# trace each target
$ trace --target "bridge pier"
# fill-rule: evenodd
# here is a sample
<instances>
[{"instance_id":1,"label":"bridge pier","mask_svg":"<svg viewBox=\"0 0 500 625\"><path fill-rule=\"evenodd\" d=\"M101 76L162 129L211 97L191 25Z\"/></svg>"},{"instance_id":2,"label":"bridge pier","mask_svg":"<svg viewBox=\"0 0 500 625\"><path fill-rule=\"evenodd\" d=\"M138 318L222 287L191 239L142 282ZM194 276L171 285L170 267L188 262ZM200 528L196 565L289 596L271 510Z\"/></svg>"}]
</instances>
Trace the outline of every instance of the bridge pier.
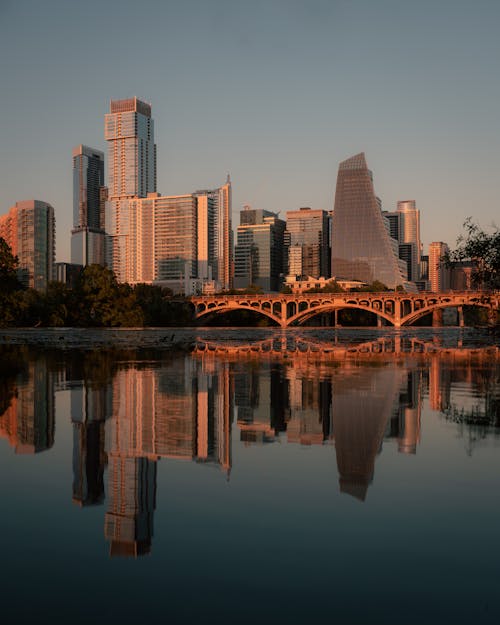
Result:
<instances>
[{"instance_id":1,"label":"bridge pier","mask_svg":"<svg viewBox=\"0 0 500 625\"><path fill-rule=\"evenodd\" d=\"M436 309L432 311L432 327L442 327L443 323L443 316L442 309Z\"/></svg>"},{"instance_id":2,"label":"bridge pier","mask_svg":"<svg viewBox=\"0 0 500 625\"><path fill-rule=\"evenodd\" d=\"M464 323L464 319L463 306L459 306L457 307L458 317L458 324L460 328L463 328L465 324Z\"/></svg>"}]
</instances>

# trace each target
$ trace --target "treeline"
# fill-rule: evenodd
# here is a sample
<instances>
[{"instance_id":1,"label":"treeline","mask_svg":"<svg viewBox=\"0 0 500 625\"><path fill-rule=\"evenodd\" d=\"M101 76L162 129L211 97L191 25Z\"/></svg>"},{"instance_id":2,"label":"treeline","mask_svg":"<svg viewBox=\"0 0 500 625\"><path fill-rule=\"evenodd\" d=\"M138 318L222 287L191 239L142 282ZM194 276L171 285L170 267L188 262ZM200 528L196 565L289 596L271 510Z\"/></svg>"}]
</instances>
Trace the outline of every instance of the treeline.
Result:
<instances>
[{"instance_id":1,"label":"treeline","mask_svg":"<svg viewBox=\"0 0 500 625\"><path fill-rule=\"evenodd\" d=\"M191 304L178 298L172 298L171 290L151 285L140 284L133 287L127 284L119 284L112 270L96 265L87 266L80 272L71 288L60 282L50 282L45 292L23 287L16 278L17 259L11 255L4 241L0 238L0 327L116 327L175 326L189 325L193 318Z\"/></svg>"}]
</instances>

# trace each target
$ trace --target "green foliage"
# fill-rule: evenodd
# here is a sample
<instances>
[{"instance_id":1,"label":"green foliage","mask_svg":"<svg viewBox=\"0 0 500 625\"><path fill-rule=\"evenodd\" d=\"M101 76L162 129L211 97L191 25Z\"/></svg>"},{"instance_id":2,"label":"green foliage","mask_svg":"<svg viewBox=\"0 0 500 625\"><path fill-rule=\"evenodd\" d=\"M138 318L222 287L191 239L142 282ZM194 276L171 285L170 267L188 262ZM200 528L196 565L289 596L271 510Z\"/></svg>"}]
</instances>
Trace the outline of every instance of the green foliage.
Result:
<instances>
[{"instance_id":1,"label":"green foliage","mask_svg":"<svg viewBox=\"0 0 500 625\"><path fill-rule=\"evenodd\" d=\"M146 284L139 284L134 287L134 293L138 304L142 311L143 317L144 325L149 326L173 326L186 325L192 322L193 318L193 309L191 304L186 300L179 298L172 299L172 291L167 288Z\"/></svg>"},{"instance_id":2,"label":"green foliage","mask_svg":"<svg viewBox=\"0 0 500 625\"><path fill-rule=\"evenodd\" d=\"M336 280L333 280L321 288L312 288L304 292L307 293L341 293L346 291L340 286Z\"/></svg>"},{"instance_id":3,"label":"green foliage","mask_svg":"<svg viewBox=\"0 0 500 625\"><path fill-rule=\"evenodd\" d=\"M351 292L383 292L392 291L385 284L377 280L368 285L361 287L353 288Z\"/></svg>"},{"instance_id":4,"label":"green foliage","mask_svg":"<svg viewBox=\"0 0 500 625\"><path fill-rule=\"evenodd\" d=\"M500 231L497 227L489 234L483 230L469 218L464 222L465 235L460 236L457 240L457 248L445 255L443 259L448 267L453 268L457 263L468 260L473 261L476 266L472 273L472 280L474 285L479 288L496 290L500 288Z\"/></svg>"},{"instance_id":5,"label":"green foliage","mask_svg":"<svg viewBox=\"0 0 500 625\"><path fill-rule=\"evenodd\" d=\"M113 327L120 326L129 327L142 326L144 320L142 311L138 303L133 289L127 284L119 284L113 272L106 268L96 265L90 265L85 267L76 280L74 292L75 299L78 304L77 309L73 311L75 325L86 327Z\"/></svg>"},{"instance_id":6,"label":"green foliage","mask_svg":"<svg viewBox=\"0 0 500 625\"><path fill-rule=\"evenodd\" d=\"M4 239L0 237L0 291L3 293L9 293L18 290L22 287L17 278L18 260L12 253L11 249Z\"/></svg>"}]
</instances>

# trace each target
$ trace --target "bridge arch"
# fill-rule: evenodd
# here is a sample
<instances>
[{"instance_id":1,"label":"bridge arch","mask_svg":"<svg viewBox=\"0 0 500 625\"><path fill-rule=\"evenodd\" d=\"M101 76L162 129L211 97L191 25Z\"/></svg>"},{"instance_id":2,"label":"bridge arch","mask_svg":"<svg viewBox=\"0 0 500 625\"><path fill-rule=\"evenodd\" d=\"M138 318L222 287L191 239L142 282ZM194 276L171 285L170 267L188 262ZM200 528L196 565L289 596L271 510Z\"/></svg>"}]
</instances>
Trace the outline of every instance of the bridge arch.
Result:
<instances>
[{"instance_id":1,"label":"bridge arch","mask_svg":"<svg viewBox=\"0 0 500 625\"><path fill-rule=\"evenodd\" d=\"M287 327L298 321L298 325L319 314L324 313L335 312L336 310L355 309L364 311L385 319L392 325L394 325L394 318L388 314L381 310L375 310L366 306L360 305L355 302L350 303L346 302L339 303L327 302L297 313L293 316L287 319Z\"/></svg>"},{"instance_id":2,"label":"bridge arch","mask_svg":"<svg viewBox=\"0 0 500 625\"><path fill-rule=\"evenodd\" d=\"M436 300L431 304L410 313L401 318L401 326L409 326L420 318L435 311L435 310L447 308L456 308L462 306L484 308L493 312L496 310L495 306L490 303L483 303L479 301L459 303L453 303L448 299L444 301L438 301Z\"/></svg>"},{"instance_id":3,"label":"bridge arch","mask_svg":"<svg viewBox=\"0 0 500 625\"><path fill-rule=\"evenodd\" d=\"M224 314L229 312L238 311L238 310L257 313L274 321L279 326L283 326L282 320L272 312L271 313L272 307L260 307L254 304L221 305L209 307L208 305L203 311L196 310L195 317L196 321L213 314Z\"/></svg>"}]
</instances>

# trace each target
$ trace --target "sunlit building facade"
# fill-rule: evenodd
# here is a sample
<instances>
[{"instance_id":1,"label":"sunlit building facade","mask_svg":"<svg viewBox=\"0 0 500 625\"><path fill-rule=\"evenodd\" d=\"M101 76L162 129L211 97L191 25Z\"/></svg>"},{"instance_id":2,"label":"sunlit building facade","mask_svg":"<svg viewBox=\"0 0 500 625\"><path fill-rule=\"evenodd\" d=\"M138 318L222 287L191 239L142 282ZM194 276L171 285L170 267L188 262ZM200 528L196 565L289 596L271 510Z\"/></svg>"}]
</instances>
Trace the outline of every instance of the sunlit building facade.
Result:
<instances>
[{"instance_id":1,"label":"sunlit building facade","mask_svg":"<svg viewBox=\"0 0 500 625\"><path fill-rule=\"evenodd\" d=\"M237 243L235 247L235 265L234 284L235 288L245 288L252 284L260 287L266 292L279 290L283 276L283 251L285 222L277 217L275 213L261 209L253 209L246 207L240 214L240 225L237 229Z\"/></svg>"},{"instance_id":2,"label":"sunlit building facade","mask_svg":"<svg viewBox=\"0 0 500 625\"><path fill-rule=\"evenodd\" d=\"M131 266L136 260L130 255L129 238L134 236L133 210L135 198L144 198L150 193L156 192L156 146L154 142L154 123L151 117L151 105L135 98L111 101L110 113L105 116L105 138L108 143L108 199L106 203L106 263L115 273L119 281L129 281Z\"/></svg>"},{"instance_id":3,"label":"sunlit building facade","mask_svg":"<svg viewBox=\"0 0 500 625\"><path fill-rule=\"evenodd\" d=\"M369 284L377 280L392 289L400 285L406 288L412 288L407 282L406 264L398 258L398 242L391 238L381 210L380 202L375 194L371 172L367 167L364 153L360 153L341 163L339 167L336 190L332 229L332 275L340 278L360 280Z\"/></svg>"},{"instance_id":4,"label":"sunlit building facade","mask_svg":"<svg viewBox=\"0 0 500 625\"><path fill-rule=\"evenodd\" d=\"M421 276L420 263L420 259L422 251L421 247L420 228L420 212L416 207L416 202L413 200L397 201L397 211L401 216L401 224L399 240L400 244L409 244L412 246L411 251L410 271L408 275L408 279L414 281L419 280Z\"/></svg>"},{"instance_id":5,"label":"sunlit building facade","mask_svg":"<svg viewBox=\"0 0 500 625\"><path fill-rule=\"evenodd\" d=\"M105 241L103 206L101 200L101 190L104 186L104 153L84 145L80 145L73 150L73 228L71 232L71 263L80 265L97 264L104 264L104 239Z\"/></svg>"},{"instance_id":6,"label":"sunlit building facade","mask_svg":"<svg viewBox=\"0 0 500 625\"><path fill-rule=\"evenodd\" d=\"M330 217L326 211L319 209L315 210L305 207L295 211L287 211L286 216L286 229L284 235L286 262L285 272L290 275L304 275L317 278L330 276L330 243L329 239L330 227Z\"/></svg>"},{"instance_id":7,"label":"sunlit building facade","mask_svg":"<svg viewBox=\"0 0 500 625\"><path fill-rule=\"evenodd\" d=\"M19 201L12 207L7 215L0 217L0 237L4 238L11 249L14 256L18 256L19 264L18 275L21 282L27 287L44 290L53 278L55 257L55 219L53 207L48 203L37 200Z\"/></svg>"},{"instance_id":8,"label":"sunlit building facade","mask_svg":"<svg viewBox=\"0 0 500 625\"><path fill-rule=\"evenodd\" d=\"M443 261L443 257L449 249L448 245L443 242L433 242L429 245L428 266L428 271L430 287L430 291L438 292L450 289L450 272Z\"/></svg>"}]
</instances>

